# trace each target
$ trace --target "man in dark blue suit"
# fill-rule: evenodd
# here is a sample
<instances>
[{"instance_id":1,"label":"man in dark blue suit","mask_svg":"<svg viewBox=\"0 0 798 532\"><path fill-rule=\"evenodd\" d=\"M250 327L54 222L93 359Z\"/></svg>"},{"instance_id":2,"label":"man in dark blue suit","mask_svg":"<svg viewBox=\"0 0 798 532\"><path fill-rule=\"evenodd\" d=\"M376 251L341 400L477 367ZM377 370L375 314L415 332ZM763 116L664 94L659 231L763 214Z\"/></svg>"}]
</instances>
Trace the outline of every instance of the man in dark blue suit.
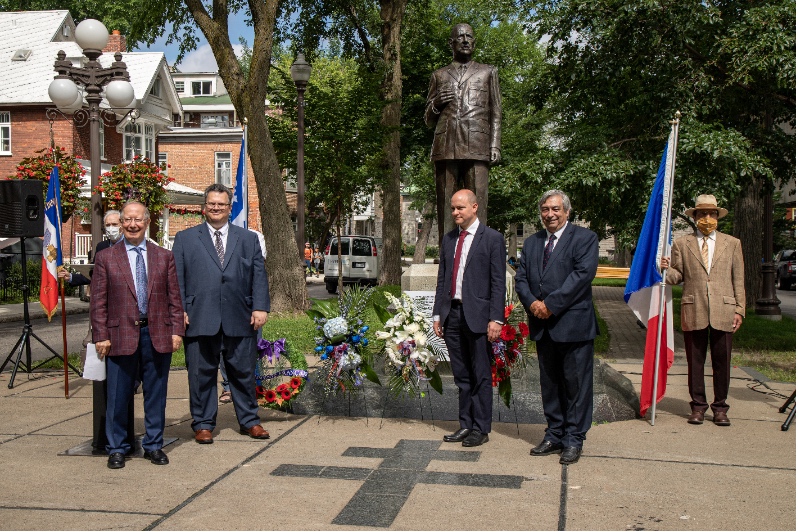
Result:
<instances>
[{"instance_id":1,"label":"man in dark blue suit","mask_svg":"<svg viewBox=\"0 0 798 532\"><path fill-rule=\"evenodd\" d=\"M541 389L544 413L548 424L544 440L530 452L534 457L562 452L560 463L567 464L576 463L581 455L582 445L592 421L593 395L593 341L598 332L598 325L592 302L592 281L596 274L598 263L598 237L593 231L567 223L571 208L569 199L561 190L550 190L543 195L539 203L541 220L545 229L526 239L515 279L516 291L529 316L530 338L536 341L540 372Z\"/></svg>"},{"instance_id":2,"label":"man in dark blue suit","mask_svg":"<svg viewBox=\"0 0 798 532\"><path fill-rule=\"evenodd\" d=\"M255 233L229 223L232 195L230 188L214 183L205 189L205 223L177 233L173 248L181 294L185 311L186 335L185 340L191 411L196 442L203 444L212 444L218 406L216 395L217 374L221 355L225 364L240 432L256 439L265 439L270 436L260 423L255 389L256 331L266 322L270 308L267 277L259 241Z\"/></svg>"},{"instance_id":3,"label":"man in dark blue suit","mask_svg":"<svg viewBox=\"0 0 798 532\"><path fill-rule=\"evenodd\" d=\"M463 189L453 195L451 201L452 217L457 227L445 235L442 241L433 314L433 327L436 335L443 338L447 347L455 383L459 391L459 413L460 429L442 439L448 442L460 442L467 447L480 446L488 441L492 418L491 342L499 338L504 317L506 248L503 236L477 219L477 197L471 190Z\"/></svg>"}]
</instances>

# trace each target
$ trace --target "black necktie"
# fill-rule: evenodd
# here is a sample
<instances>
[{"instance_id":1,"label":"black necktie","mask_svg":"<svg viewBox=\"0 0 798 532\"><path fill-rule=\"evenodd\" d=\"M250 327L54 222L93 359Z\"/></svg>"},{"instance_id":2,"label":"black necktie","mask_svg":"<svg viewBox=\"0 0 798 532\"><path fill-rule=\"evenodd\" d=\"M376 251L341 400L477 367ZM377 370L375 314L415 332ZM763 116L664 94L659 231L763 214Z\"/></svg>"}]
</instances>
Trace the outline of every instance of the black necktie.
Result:
<instances>
[{"instance_id":1,"label":"black necktie","mask_svg":"<svg viewBox=\"0 0 798 532\"><path fill-rule=\"evenodd\" d=\"M553 233L549 239L544 251L543 262L543 270L545 270L550 256L554 246L554 241L556 237Z\"/></svg>"}]
</instances>

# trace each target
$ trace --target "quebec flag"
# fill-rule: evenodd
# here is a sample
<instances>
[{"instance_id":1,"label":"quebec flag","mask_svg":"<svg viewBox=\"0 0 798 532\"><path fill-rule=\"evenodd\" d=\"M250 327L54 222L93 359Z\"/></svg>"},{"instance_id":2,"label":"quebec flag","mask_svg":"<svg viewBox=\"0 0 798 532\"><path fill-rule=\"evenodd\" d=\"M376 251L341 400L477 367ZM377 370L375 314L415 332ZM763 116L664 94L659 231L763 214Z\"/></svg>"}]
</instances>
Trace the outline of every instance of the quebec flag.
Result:
<instances>
[{"instance_id":1,"label":"quebec flag","mask_svg":"<svg viewBox=\"0 0 798 532\"><path fill-rule=\"evenodd\" d=\"M42 269L39 301L50 322L56 310L58 301L58 271L63 265L60 229L61 221L60 181L59 177L58 166L54 166L51 173L45 201L44 235L42 249Z\"/></svg>"},{"instance_id":2,"label":"quebec flag","mask_svg":"<svg viewBox=\"0 0 798 532\"><path fill-rule=\"evenodd\" d=\"M663 256L669 256L671 243L670 204L673 170L671 161L675 160L671 151L674 147L674 134L671 133L662 158L650 198L646 215L638 241L625 290L624 299L639 320L647 326L647 334L641 388L640 413L643 417L651 406L655 372L658 319L660 304L662 275L659 268L660 260ZM657 403L661 400L665 393L668 369L672 366L674 357L673 313L672 308L672 289L668 285L665 289L665 302L661 336L661 346L657 384Z\"/></svg>"},{"instance_id":3,"label":"quebec flag","mask_svg":"<svg viewBox=\"0 0 798 532\"><path fill-rule=\"evenodd\" d=\"M236 179L230 218L232 224L240 227L247 228L248 208L247 176L245 171L246 149L246 129L242 138L240 154L237 168Z\"/></svg>"}]
</instances>

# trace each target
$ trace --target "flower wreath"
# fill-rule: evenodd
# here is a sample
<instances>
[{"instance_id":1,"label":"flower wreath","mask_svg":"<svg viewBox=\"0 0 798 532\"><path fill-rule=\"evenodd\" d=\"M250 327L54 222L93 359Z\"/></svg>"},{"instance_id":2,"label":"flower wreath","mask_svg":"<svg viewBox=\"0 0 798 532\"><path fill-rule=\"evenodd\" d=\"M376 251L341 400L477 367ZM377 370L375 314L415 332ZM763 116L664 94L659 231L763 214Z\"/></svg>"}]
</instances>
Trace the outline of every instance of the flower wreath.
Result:
<instances>
[{"instance_id":1,"label":"flower wreath","mask_svg":"<svg viewBox=\"0 0 798 532\"><path fill-rule=\"evenodd\" d=\"M261 407L290 411L293 402L303 390L308 379L308 365L304 355L291 347L284 338L272 342L261 338L257 343L258 355L258 361L256 365L256 392L258 403Z\"/></svg>"},{"instance_id":2,"label":"flower wreath","mask_svg":"<svg viewBox=\"0 0 798 532\"><path fill-rule=\"evenodd\" d=\"M510 305L505 307L504 317L505 323L502 328L499 340L492 342L491 370L493 387L498 387L498 392L504 403L509 408L512 394L511 375L517 364L522 358L521 347L530 333L527 324L522 321L516 326L509 323L509 319L517 305Z\"/></svg>"}]
</instances>

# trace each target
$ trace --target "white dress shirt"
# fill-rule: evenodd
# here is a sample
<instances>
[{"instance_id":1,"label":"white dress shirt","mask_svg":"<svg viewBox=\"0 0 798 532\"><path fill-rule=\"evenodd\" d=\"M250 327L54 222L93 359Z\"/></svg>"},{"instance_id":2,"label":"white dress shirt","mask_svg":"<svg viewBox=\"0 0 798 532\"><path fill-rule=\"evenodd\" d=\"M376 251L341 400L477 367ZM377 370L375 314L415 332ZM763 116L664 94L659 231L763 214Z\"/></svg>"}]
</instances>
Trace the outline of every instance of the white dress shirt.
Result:
<instances>
[{"instance_id":1,"label":"white dress shirt","mask_svg":"<svg viewBox=\"0 0 798 532\"><path fill-rule=\"evenodd\" d=\"M142 255L147 273L149 276L148 267L146 243L146 238L137 246L135 246L124 239L124 243L132 274L136 290L138 294L138 281L136 273L136 264L138 253L132 250L139 247L142 251Z\"/></svg>"},{"instance_id":2,"label":"white dress shirt","mask_svg":"<svg viewBox=\"0 0 798 532\"><path fill-rule=\"evenodd\" d=\"M459 263L458 266L458 271L453 273L456 277L455 294L454 292L453 299L462 299L462 284L464 272L468 254L477 229L479 225L479 220L475 218L475 221L465 230L467 234L464 239ZM455 256L457 246L455 244ZM458 233L458 241L460 235Z\"/></svg>"},{"instance_id":3,"label":"white dress shirt","mask_svg":"<svg viewBox=\"0 0 798 532\"><path fill-rule=\"evenodd\" d=\"M218 230L221 234L221 238L224 250L226 255L227 247L227 241L229 230L229 223L225 223L223 227ZM210 232L212 242L215 247L216 240L215 233L217 229L213 228L210 224L206 222L207 227Z\"/></svg>"},{"instance_id":4,"label":"white dress shirt","mask_svg":"<svg viewBox=\"0 0 798 532\"><path fill-rule=\"evenodd\" d=\"M553 251L560 240L568 224L567 220L566 223L558 230L554 233L555 238L552 244L551 253ZM552 234L547 229L547 235L546 244L548 244L548 240ZM545 250L545 245L544 248Z\"/></svg>"},{"instance_id":5,"label":"white dress shirt","mask_svg":"<svg viewBox=\"0 0 798 532\"><path fill-rule=\"evenodd\" d=\"M708 257L707 271L710 271L713 259L716 239L716 231L712 231L707 237ZM704 237L703 233L697 230L696 235L698 245L699 253L700 253L703 245L703 241Z\"/></svg>"}]
</instances>

